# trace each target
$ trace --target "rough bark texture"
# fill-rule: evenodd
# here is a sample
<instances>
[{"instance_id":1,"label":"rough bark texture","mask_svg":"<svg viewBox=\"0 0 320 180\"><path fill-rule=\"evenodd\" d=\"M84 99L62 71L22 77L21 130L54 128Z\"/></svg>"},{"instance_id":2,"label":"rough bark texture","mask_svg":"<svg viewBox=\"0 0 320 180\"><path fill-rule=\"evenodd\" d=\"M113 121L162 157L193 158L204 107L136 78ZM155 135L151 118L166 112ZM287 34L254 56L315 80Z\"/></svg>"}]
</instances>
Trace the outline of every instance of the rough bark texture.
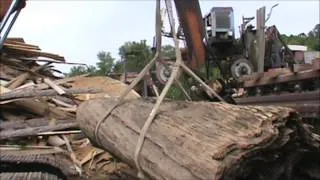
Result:
<instances>
[{"instance_id":1,"label":"rough bark texture","mask_svg":"<svg viewBox=\"0 0 320 180\"><path fill-rule=\"evenodd\" d=\"M167 102L163 103L159 112L148 131L139 159L143 171L152 179L181 179L185 180L198 179L289 179L295 177L308 177L320 178L319 173L310 173L310 171L319 172L319 166L316 155L319 151L319 140L304 127L300 122L297 115L291 109L278 107L244 106L237 106L218 103L200 102ZM106 149L126 162L134 166L133 157L140 129L143 125L154 104L153 100L138 100L129 100L114 110L101 126L98 135L102 148ZM98 99L85 102L78 108L77 117L80 127L91 140L95 141L94 132L97 122L103 118L105 113L116 100L110 99ZM300 159L303 161L310 156L308 164L313 166L304 171Z\"/></svg>"},{"instance_id":2,"label":"rough bark texture","mask_svg":"<svg viewBox=\"0 0 320 180\"><path fill-rule=\"evenodd\" d=\"M74 114L64 111L60 110L56 107L48 106L50 105L46 102L40 99L34 99L36 98L32 99L22 99L12 103L13 104L17 106L15 107L20 107L24 109L25 110L40 116L44 116L53 117L61 119L74 119Z\"/></svg>"},{"instance_id":3,"label":"rough bark texture","mask_svg":"<svg viewBox=\"0 0 320 180\"><path fill-rule=\"evenodd\" d=\"M0 101L13 99L24 98L29 98L47 96L53 96L58 95L58 92L56 90L52 89L45 90L27 89L19 89L21 90L9 91L11 92L2 93L0 97ZM80 94L97 93L102 92L101 90L97 89L90 88L86 88L84 89L65 89L65 94L69 95L76 94Z\"/></svg>"},{"instance_id":4,"label":"rough bark texture","mask_svg":"<svg viewBox=\"0 0 320 180\"><path fill-rule=\"evenodd\" d=\"M1 131L0 134L0 140L4 140L6 139L30 136L36 136L40 133L43 132L47 132L61 130L72 128L78 128L78 123L74 122L69 122L71 123L67 123L55 125L49 125L36 127L24 128L25 129L11 130Z\"/></svg>"},{"instance_id":5,"label":"rough bark texture","mask_svg":"<svg viewBox=\"0 0 320 180\"><path fill-rule=\"evenodd\" d=\"M69 122L74 122L74 120L54 120L47 118L33 118L35 119L30 119L26 120L22 119L17 119L18 123L14 121L7 121L0 123L0 130L2 131L11 129L14 130L23 129L33 127L45 126L50 124L51 123L57 125L62 124L71 123ZM52 122L53 120L53 123Z\"/></svg>"}]
</instances>

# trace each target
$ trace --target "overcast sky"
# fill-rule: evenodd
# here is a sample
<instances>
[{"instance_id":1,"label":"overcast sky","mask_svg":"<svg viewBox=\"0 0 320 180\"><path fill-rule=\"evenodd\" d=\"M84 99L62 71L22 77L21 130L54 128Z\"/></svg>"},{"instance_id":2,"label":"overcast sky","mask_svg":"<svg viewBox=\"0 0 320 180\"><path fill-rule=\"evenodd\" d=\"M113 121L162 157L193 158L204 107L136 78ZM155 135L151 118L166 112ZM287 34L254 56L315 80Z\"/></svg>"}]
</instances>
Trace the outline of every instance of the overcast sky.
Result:
<instances>
[{"instance_id":1,"label":"overcast sky","mask_svg":"<svg viewBox=\"0 0 320 180\"><path fill-rule=\"evenodd\" d=\"M94 65L97 61L96 55L98 51L103 50L111 52L114 57L118 59L118 49L125 41L138 41L146 38L148 44L152 46L152 39L154 35L154 26L155 1L149 0L103 0L97 1L81 0L71 0L67 1L59 0L29 0L25 9L22 10L20 15L9 36L12 37L23 37L27 43L39 45L43 51L55 53L65 56L68 62L79 62ZM242 16L248 17L255 16L256 9L266 5L266 14L274 4L279 3L278 7L274 8L270 19L266 25L276 25L281 33L288 34L298 34L302 32L307 33L319 22L319 0L290 1L234 1L200 0L201 9L204 16L214 6L218 7L227 6L233 7L235 15L235 27L238 27L242 20ZM61 71L68 72L70 65L57 66Z\"/></svg>"}]
</instances>

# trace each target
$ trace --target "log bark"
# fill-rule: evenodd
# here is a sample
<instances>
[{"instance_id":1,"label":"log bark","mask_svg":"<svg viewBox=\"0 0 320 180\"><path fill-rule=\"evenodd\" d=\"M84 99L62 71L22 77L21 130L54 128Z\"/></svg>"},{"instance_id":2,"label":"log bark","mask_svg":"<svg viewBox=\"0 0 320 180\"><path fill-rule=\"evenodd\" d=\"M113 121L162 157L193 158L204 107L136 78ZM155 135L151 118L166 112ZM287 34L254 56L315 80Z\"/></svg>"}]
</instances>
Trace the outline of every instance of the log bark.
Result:
<instances>
[{"instance_id":1,"label":"log bark","mask_svg":"<svg viewBox=\"0 0 320 180\"><path fill-rule=\"evenodd\" d=\"M32 127L23 129L15 130L11 130L1 131L0 134L0 140L4 140L6 139L23 137L30 136L36 136L40 133L50 131L54 131L67 129L72 128L78 128L78 123L76 122L71 122L67 123L54 125L41 126L37 127Z\"/></svg>"},{"instance_id":2,"label":"log bark","mask_svg":"<svg viewBox=\"0 0 320 180\"><path fill-rule=\"evenodd\" d=\"M141 167L146 175L151 179L206 179L289 179L295 173L294 168L302 166L297 159L305 157L301 150L316 155L319 151L319 140L307 129L301 123L297 114L291 109L282 107L240 106L219 103L197 102L164 101L158 114L149 129L139 157ZM117 101L113 99L93 99L85 102L79 106L77 113L77 120L79 121L81 130L99 147L107 150L127 163L133 166L134 153L140 130L148 116L154 104L153 100L128 100L123 104L116 108L102 124L98 133L99 145L94 134L96 124L105 116L105 112ZM310 164L314 163L316 168L320 167L316 156L308 160Z\"/></svg>"},{"instance_id":3,"label":"log bark","mask_svg":"<svg viewBox=\"0 0 320 180\"><path fill-rule=\"evenodd\" d=\"M37 118L25 120L23 119L20 120L19 123L10 121L8 121L0 123L0 129L1 131L11 129L15 130L27 128L34 127L44 126L49 125L51 119L47 117L43 117L45 118ZM74 120L54 120L54 124L58 125L59 124L64 124L72 122L74 122Z\"/></svg>"},{"instance_id":4,"label":"log bark","mask_svg":"<svg viewBox=\"0 0 320 180\"><path fill-rule=\"evenodd\" d=\"M9 89L13 89L19 86L24 83L24 81L28 79L29 78L31 74L28 72L26 72L22 74L12 80L5 86L9 88ZM51 64L52 63L47 63L45 64L40 66L34 67L31 69L31 72L36 72L42 69L47 67L47 66Z\"/></svg>"},{"instance_id":5,"label":"log bark","mask_svg":"<svg viewBox=\"0 0 320 180\"><path fill-rule=\"evenodd\" d=\"M19 107L20 107L27 111L37 115L43 116L47 116L51 118L66 119L74 119L74 115L71 113L62 111L56 107L50 107L47 102L45 102L40 99L22 99L20 100L16 100L18 101L11 103Z\"/></svg>"},{"instance_id":6,"label":"log bark","mask_svg":"<svg viewBox=\"0 0 320 180\"><path fill-rule=\"evenodd\" d=\"M15 99L22 98L28 98L46 96L53 96L58 95L58 92L56 90L52 89L45 90L29 89L19 89L19 90L2 93L0 97L0 101ZM64 89L65 93L65 94L70 95L74 94L78 94L97 93L102 92L101 90L97 89L89 88L85 88L87 89Z\"/></svg>"},{"instance_id":7,"label":"log bark","mask_svg":"<svg viewBox=\"0 0 320 180\"><path fill-rule=\"evenodd\" d=\"M0 78L3 79L7 80L11 80L18 76L23 72L18 70L17 70L8 65L7 65L3 63L2 64L2 59L0 59Z\"/></svg>"},{"instance_id":8,"label":"log bark","mask_svg":"<svg viewBox=\"0 0 320 180\"><path fill-rule=\"evenodd\" d=\"M12 103L13 104L19 107L21 107L27 111L42 116L47 116L52 118L53 117L63 119L72 119L74 118L74 114L62 111L55 107L50 107L48 103L43 101L40 99L20 99L22 100L18 100ZM0 91L1 96L6 93L10 93L11 91L10 89L0 86L1 92Z\"/></svg>"}]
</instances>

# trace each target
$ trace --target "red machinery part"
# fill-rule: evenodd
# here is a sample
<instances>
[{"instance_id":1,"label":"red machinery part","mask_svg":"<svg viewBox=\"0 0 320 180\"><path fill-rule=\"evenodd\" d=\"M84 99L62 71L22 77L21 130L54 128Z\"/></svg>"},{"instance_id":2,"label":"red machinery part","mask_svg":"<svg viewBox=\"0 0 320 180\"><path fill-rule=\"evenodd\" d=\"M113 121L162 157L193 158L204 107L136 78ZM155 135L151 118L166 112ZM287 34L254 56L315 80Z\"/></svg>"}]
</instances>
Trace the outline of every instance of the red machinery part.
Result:
<instances>
[{"instance_id":1,"label":"red machinery part","mask_svg":"<svg viewBox=\"0 0 320 180\"><path fill-rule=\"evenodd\" d=\"M206 50L205 45L203 41L205 37L205 29L203 24L202 15L200 7L199 1L193 0L175 0L175 5L181 26L182 26L183 32L186 39L187 47L189 51L188 57L192 60L186 63L191 69L196 70L200 68L205 62L206 54Z\"/></svg>"},{"instance_id":2,"label":"red machinery part","mask_svg":"<svg viewBox=\"0 0 320 180\"><path fill-rule=\"evenodd\" d=\"M6 14L11 5L11 3L14 1L12 0L0 0L0 23ZM23 0L19 8L21 9L25 7L26 3L25 0Z\"/></svg>"}]
</instances>

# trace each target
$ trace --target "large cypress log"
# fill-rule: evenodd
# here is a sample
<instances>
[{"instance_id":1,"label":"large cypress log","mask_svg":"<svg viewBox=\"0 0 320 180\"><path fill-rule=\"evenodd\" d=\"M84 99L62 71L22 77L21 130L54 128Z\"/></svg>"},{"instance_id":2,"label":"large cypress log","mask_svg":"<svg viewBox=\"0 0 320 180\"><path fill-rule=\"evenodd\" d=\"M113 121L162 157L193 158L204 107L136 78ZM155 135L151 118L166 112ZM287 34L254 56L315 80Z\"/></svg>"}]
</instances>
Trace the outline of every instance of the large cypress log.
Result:
<instances>
[{"instance_id":1,"label":"large cypress log","mask_svg":"<svg viewBox=\"0 0 320 180\"><path fill-rule=\"evenodd\" d=\"M144 172L150 179L181 179L185 180L202 179L294 179L291 177L310 176L320 178L319 174L310 171L319 172L319 159L316 155L319 151L319 139L300 123L299 117L292 109L273 106L264 107L260 106L239 106L219 103L199 102L166 101L162 104L159 112L147 133L145 141L140 154L139 161ZM140 130L152 108L154 100L135 99L127 101L115 109L102 124L98 134L100 141L98 145L134 167L134 153ZM116 101L112 99L97 99L87 101L80 105L77 112L77 119L80 123L80 127L91 140L95 141L94 133L96 124L104 117L106 112ZM307 165L303 165L303 161L308 161ZM311 166L302 170L305 166L313 164Z\"/></svg>"}]
</instances>

